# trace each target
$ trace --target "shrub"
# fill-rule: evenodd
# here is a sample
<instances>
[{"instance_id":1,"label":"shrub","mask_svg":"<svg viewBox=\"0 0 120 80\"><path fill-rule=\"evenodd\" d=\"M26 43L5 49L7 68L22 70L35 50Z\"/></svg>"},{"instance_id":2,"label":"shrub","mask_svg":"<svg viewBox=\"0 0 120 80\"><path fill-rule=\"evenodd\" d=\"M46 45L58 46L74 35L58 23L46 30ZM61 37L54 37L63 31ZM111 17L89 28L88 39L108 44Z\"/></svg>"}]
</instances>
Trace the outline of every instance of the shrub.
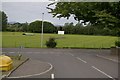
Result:
<instances>
[{"instance_id":1,"label":"shrub","mask_svg":"<svg viewBox=\"0 0 120 80\"><path fill-rule=\"evenodd\" d=\"M46 42L46 46L49 48L55 48L57 44L55 40L55 38L49 38L48 42L47 40Z\"/></svg>"},{"instance_id":2,"label":"shrub","mask_svg":"<svg viewBox=\"0 0 120 80\"><path fill-rule=\"evenodd\" d=\"M25 35L25 33L21 34L24 35Z\"/></svg>"},{"instance_id":3,"label":"shrub","mask_svg":"<svg viewBox=\"0 0 120 80\"><path fill-rule=\"evenodd\" d=\"M120 41L116 41L115 43L115 47L116 46L120 47Z\"/></svg>"}]
</instances>

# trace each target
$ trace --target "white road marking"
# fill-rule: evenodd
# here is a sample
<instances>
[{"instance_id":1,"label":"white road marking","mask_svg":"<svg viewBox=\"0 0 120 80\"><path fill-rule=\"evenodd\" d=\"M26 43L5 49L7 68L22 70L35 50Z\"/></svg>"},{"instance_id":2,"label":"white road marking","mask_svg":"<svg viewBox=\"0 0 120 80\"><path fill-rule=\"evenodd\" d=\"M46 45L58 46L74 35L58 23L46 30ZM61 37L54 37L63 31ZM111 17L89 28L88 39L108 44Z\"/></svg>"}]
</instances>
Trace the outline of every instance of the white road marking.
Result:
<instances>
[{"instance_id":1,"label":"white road marking","mask_svg":"<svg viewBox=\"0 0 120 80\"><path fill-rule=\"evenodd\" d=\"M41 52L33 52L37 54Z\"/></svg>"},{"instance_id":2,"label":"white road marking","mask_svg":"<svg viewBox=\"0 0 120 80\"><path fill-rule=\"evenodd\" d=\"M8 52L11 53L16 53L14 52Z\"/></svg>"},{"instance_id":3,"label":"white road marking","mask_svg":"<svg viewBox=\"0 0 120 80\"><path fill-rule=\"evenodd\" d=\"M49 63L48 63L50 66L51 67L47 70L43 72L36 74L23 76L13 77L7 77L10 78L23 78L35 76L39 76L48 72L53 69L53 65Z\"/></svg>"},{"instance_id":4,"label":"white road marking","mask_svg":"<svg viewBox=\"0 0 120 80\"><path fill-rule=\"evenodd\" d=\"M51 78L54 79L55 77L55 75L53 74L51 74Z\"/></svg>"},{"instance_id":5,"label":"white road marking","mask_svg":"<svg viewBox=\"0 0 120 80\"><path fill-rule=\"evenodd\" d=\"M109 60L119 63L118 62L117 60L112 60L114 59L107 58L103 56L97 55L99 57Z\"/></svg>"},{"instance_id":6,"label":"white road marking","mask_svg":"<svg viewBox=\"0 0 120 80\"><path fill-rule=\"evenodd\" d=\"M75 56L71 53L68 53L72 56Z\"/></svg>"},{"instance_id":7,"label":"white road marking","mask_svg":"<svg viewBox=\"0 0 120 80\"><path fill-rule=\"evenodd\" d=\"M101 73L114 80L116 80L114 78L102 71L94 66L91 67L93 68Z\"/></svg>"},{"instance_id":8,"label":"white road marking","mask_svg":"<svg viewBox=\"0 0 120 80\"><path fill-rule=\"evenodd\" d=\"M78 57L76 57L77 59L85 63L87 63L87 62Z\"/></svg>"}]
</instances>

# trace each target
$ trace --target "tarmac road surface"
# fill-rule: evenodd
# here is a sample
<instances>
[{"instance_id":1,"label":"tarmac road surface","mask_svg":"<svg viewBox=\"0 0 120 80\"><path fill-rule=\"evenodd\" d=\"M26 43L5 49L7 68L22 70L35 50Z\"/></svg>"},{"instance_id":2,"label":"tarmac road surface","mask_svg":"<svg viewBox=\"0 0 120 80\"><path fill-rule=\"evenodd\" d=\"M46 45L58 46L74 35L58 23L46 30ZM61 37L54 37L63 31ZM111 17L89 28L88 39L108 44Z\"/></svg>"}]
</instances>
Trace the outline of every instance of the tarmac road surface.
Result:
<instances>
[{"instance_id":1,"label":"tarmac road surface","mask_svg":"<svg viewBox=\"0 0 120 80\"><path fill-rule=\"evenodd\" d=\"M110 50L104 50L82 49L47 49L31 48L25 48L21 49L15 48L4 48L3 47L2 52L6 54L14 55L18 54L19 50L24 56L26 56L34 60L38 60L47 62L51 63L54 67L54 72L52 73L52 77L57 78L111 78L111 80L114 80L114 78L118 78L118 64L117 62L113 62L102 58L97 57L96 55L101 53L105 54L109 54L110 52Z\"/></svg>"}]
</instances>

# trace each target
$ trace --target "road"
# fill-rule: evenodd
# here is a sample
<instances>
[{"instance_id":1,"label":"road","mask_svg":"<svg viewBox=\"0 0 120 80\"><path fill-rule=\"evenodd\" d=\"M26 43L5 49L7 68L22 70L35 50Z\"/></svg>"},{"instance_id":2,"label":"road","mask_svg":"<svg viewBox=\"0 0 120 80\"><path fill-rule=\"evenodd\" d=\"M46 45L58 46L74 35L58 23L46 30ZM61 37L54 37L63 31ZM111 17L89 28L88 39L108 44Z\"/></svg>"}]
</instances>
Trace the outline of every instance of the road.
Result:
<instances>
[{"instance_id":1,"label":"road","mask_svg":"<svg viewBox=\"0 0 120 80\"><path fill-rule=\"evenodd\" d=\"M34 48L36 49L30 48L25 48L21 49L15 48L3 48L2 51L4 53L15 54L20 51L23 55L28 57L34 60L38 60L42 61L49 62L54 66L54 71L52 76L54 76L56 78L110 78L114 80L114 78L118 78L118 63L114 62L104 59L97 57L96 54L101 54L99 53L108 54L111 52L108 50L100 50L84 49L44 49Z\"/></svg>"}]
</instances>

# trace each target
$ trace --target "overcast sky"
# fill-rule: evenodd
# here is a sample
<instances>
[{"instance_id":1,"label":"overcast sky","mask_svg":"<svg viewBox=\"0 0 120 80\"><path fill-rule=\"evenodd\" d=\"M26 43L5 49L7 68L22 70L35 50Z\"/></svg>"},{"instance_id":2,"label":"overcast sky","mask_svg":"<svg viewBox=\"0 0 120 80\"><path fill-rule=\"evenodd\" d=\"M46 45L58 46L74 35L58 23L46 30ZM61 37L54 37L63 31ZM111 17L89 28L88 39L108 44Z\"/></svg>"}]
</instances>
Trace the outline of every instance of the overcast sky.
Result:
<instances>
[{"instance_id":1,"label":"overcast sky","mask_svg":"<svg viewBox=\"0 0 120 80\"><path fill-rule=\"evenodd\" d=\"M47 5L51 2L2 2L2 10L7 14L8 18L8 22L15 22L13 21L18 22L24 23L25 22L29 22L29 23L34 21L37 20L41 20L42 17L42 13L44 13L44 20L47 21L51 22L56 25L64 25L64 23L68 22L72 22L76 23L78 22L74 20L72 16L69 20L68 20L64 18L62 18L59 20L58 18L54 18L53 19L52 14L48 13L48 9L46 9ZM54 7L53 5L52 7Z\"/></svg>"},{"instance_id":2,"label":"overcast sky","mask_svg":"<svg viewBox=\"0 0 120 80\"><path fill-rule=\"evenodd\" d=\"M2 4L0 2L0 9L1 11L1 6L2 6L2 10L7 14L8 18L8 22L19 22L23 23L25 22L29 22L29 23L36 20L41 20L42 14L42 13L46 13L44 15L44 20L51 22L56 25L64 25L64 23L69 22L69 23L72 22L76 24L78 22L74 20L72 16L71 16L69 20L65 19L66 18L61 18L60 20L57 18L53 18L51 14L48 13L48 9L46 9L47 5L53 1L62 1L60 0L2 0ZM97 2L101 1L99 2L106 1L106 2L109 1L111 2L114 1L112 2L116 1L116 2L120 0L63 0L64 1L84 1L88 2L91 1L89 2L93 1L92 2L96 1L94 2L99 1Z\"/></svg>"}]
</instances>

